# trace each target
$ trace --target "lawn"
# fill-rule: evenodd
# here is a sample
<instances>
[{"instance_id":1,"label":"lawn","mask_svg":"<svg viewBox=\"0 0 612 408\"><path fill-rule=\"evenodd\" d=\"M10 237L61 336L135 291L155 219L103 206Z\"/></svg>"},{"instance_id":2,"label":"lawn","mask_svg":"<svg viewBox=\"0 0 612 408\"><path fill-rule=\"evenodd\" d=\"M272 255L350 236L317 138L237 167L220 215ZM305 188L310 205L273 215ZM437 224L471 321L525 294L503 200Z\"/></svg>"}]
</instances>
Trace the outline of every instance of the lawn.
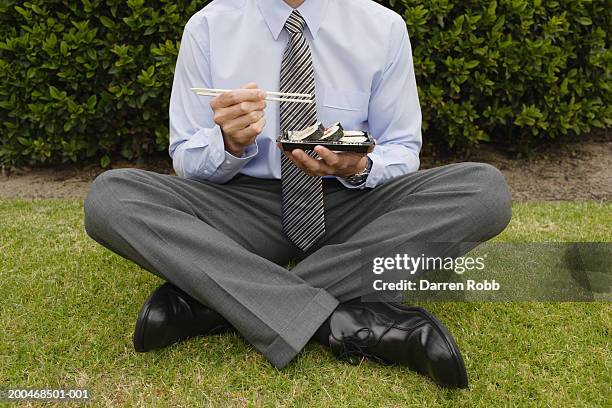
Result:
<instances>
[{"instance_id":1,"label":"lawn","mask_svg":"<svg viewBox=\"0 0 612 408\"><path fill-rule=\"evenodd\" d=\"M609 303L433 303L426 306L445 322L455 336L465 357L471 383L470 390L450 391L436 387L432 382L407 370L366 363L356 367L337 361L321 346L311 345L281 373L273 368L236 334L195 339L158 352L137 355L132 349L131 337L136 314L148 294L161 282L154 276L97 245L85 235L82 224L82 202L75 200L48 200L38 201L0 200L0 387L88 388L97 405L214 406L475 406L604 406L610 400L612 380L610 338L612 309ZM513 221L499 241L608 241L612 235L612 204L579 203L515 204Z\"/></svg>"}]
</instances>

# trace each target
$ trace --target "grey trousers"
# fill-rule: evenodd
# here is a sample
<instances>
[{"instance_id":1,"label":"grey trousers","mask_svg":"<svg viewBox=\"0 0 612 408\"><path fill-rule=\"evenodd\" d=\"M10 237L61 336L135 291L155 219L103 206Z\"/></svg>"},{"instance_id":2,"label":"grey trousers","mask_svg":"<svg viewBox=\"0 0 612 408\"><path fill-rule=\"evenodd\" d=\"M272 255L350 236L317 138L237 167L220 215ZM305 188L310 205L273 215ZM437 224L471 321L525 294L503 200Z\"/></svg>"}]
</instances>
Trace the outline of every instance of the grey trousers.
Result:
<instances>
[{"instance_id":1,"label":"grey trousers","mask_svg":"<svg viewBox=\"0 0 612 408\"><path fill-rule=\"evenodd\" d=\"M181 288L197 300L219 312L257 349L277 368L283 368L298 354L339 303L361 296L362 289L357 272L364 261L359 254L371 244L396 246L402 242L484 242L502 231L511 218L511 197L506 182L498 170L486 164L464 163L422 171L399 177L374 189L356 191L345 188L335 180L324 180L326 235L307 253L303 253L283 236L280 181L259 179L240 175L224 185L196 181L135 169L115 169L101 174L94 182L84 202L85 227L88 234L100 244ZM300 261L290 271L284 267L293 259Z\"/></svg>"}]
</instances>

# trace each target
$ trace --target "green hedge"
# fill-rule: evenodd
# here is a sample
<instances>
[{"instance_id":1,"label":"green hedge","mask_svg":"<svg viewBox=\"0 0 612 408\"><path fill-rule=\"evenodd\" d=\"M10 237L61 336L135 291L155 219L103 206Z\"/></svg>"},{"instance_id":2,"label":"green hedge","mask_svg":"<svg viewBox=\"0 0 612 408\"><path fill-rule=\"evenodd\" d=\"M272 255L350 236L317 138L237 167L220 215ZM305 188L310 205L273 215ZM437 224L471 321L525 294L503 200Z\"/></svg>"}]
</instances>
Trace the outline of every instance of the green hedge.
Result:
<instances>
[{"instance_id":1,"label":"green hedge","mask_svg":"<svg viewBox=\"0 0 612 408\"><path fill-rule=\"evenodd\" d=\"M51 163L97 158L106 166L116 152L130 159L166 149L168 138L168 104L174 67L182 29L189 16L205 5L206 1L83 0L79 1L38 0L26 2L0 0L0 164ZM489 140L521 148L542 140L560 140L561 135L580 135L592 129L611 127L612 117L609 30L612 24L608 0L523 1L392 0L384 3L404 15L412 40L424 122L425 137L441 146L462 150Z\"/></svg>"},{"instance_id":2,"label":"green hedge","mask_svg":"<svg viewBox=\"0 0 612 408\"><path fill-rule=\"evenodd\" d=\"M404 16L412 39L415 67L424 117L424 132L435 141L456 149L491 140L511 150L525 152L534 142L567 140L564 135L581 135L595 128L609 128L612 124L612 114L610 30L612 23L611 2L604 0L572 0L550 1L503 0L499 1L481 0L462 1L436 0L392 0L386 3Z\"/></svg>"}]
</instances>

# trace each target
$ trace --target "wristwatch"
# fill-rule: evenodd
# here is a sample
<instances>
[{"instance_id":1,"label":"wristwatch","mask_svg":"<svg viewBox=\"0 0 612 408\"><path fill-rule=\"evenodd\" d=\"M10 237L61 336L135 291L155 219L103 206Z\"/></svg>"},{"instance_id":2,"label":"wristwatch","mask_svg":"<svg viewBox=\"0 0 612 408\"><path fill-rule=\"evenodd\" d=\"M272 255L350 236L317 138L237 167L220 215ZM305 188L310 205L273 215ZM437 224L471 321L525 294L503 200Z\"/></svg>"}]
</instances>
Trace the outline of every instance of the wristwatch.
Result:
<instances>
[{"instance_id":1,"label":"wristwatch","mask_svg":"<svg viewBox=\"0 0 612 408\"><path fill-rule=\"evenodd\" d=\"M345 181L354 186L357 186L363 184L366 180L371 170L373 162L372 161L368 156L367 159L367 164L364 170L361 171L354 175L344 179Z\"/></svg>"}]
</instances>

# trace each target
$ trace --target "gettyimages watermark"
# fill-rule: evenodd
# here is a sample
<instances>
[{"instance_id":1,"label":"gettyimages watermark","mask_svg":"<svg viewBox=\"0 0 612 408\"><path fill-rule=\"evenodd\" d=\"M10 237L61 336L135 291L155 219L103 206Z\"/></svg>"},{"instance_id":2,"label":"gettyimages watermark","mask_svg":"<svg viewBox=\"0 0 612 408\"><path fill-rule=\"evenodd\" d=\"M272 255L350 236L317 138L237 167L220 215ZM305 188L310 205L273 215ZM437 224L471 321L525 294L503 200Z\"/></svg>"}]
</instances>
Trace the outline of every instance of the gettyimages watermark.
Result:
<instances>
[{"instance_id":1,"label":"gettyimages watermark","mask_svg":"<svg viewBox=\"0 0 612 408\"><path fill-rule=\"evenodd\" d=\"M412 300L431 301L599 301L612 301L612 243L464 243L414 243L404 244L384 253L376 253L377 248L362 249L363 261L361 271L363 301L408 301Z\"/></svg>"}]
</instances>

